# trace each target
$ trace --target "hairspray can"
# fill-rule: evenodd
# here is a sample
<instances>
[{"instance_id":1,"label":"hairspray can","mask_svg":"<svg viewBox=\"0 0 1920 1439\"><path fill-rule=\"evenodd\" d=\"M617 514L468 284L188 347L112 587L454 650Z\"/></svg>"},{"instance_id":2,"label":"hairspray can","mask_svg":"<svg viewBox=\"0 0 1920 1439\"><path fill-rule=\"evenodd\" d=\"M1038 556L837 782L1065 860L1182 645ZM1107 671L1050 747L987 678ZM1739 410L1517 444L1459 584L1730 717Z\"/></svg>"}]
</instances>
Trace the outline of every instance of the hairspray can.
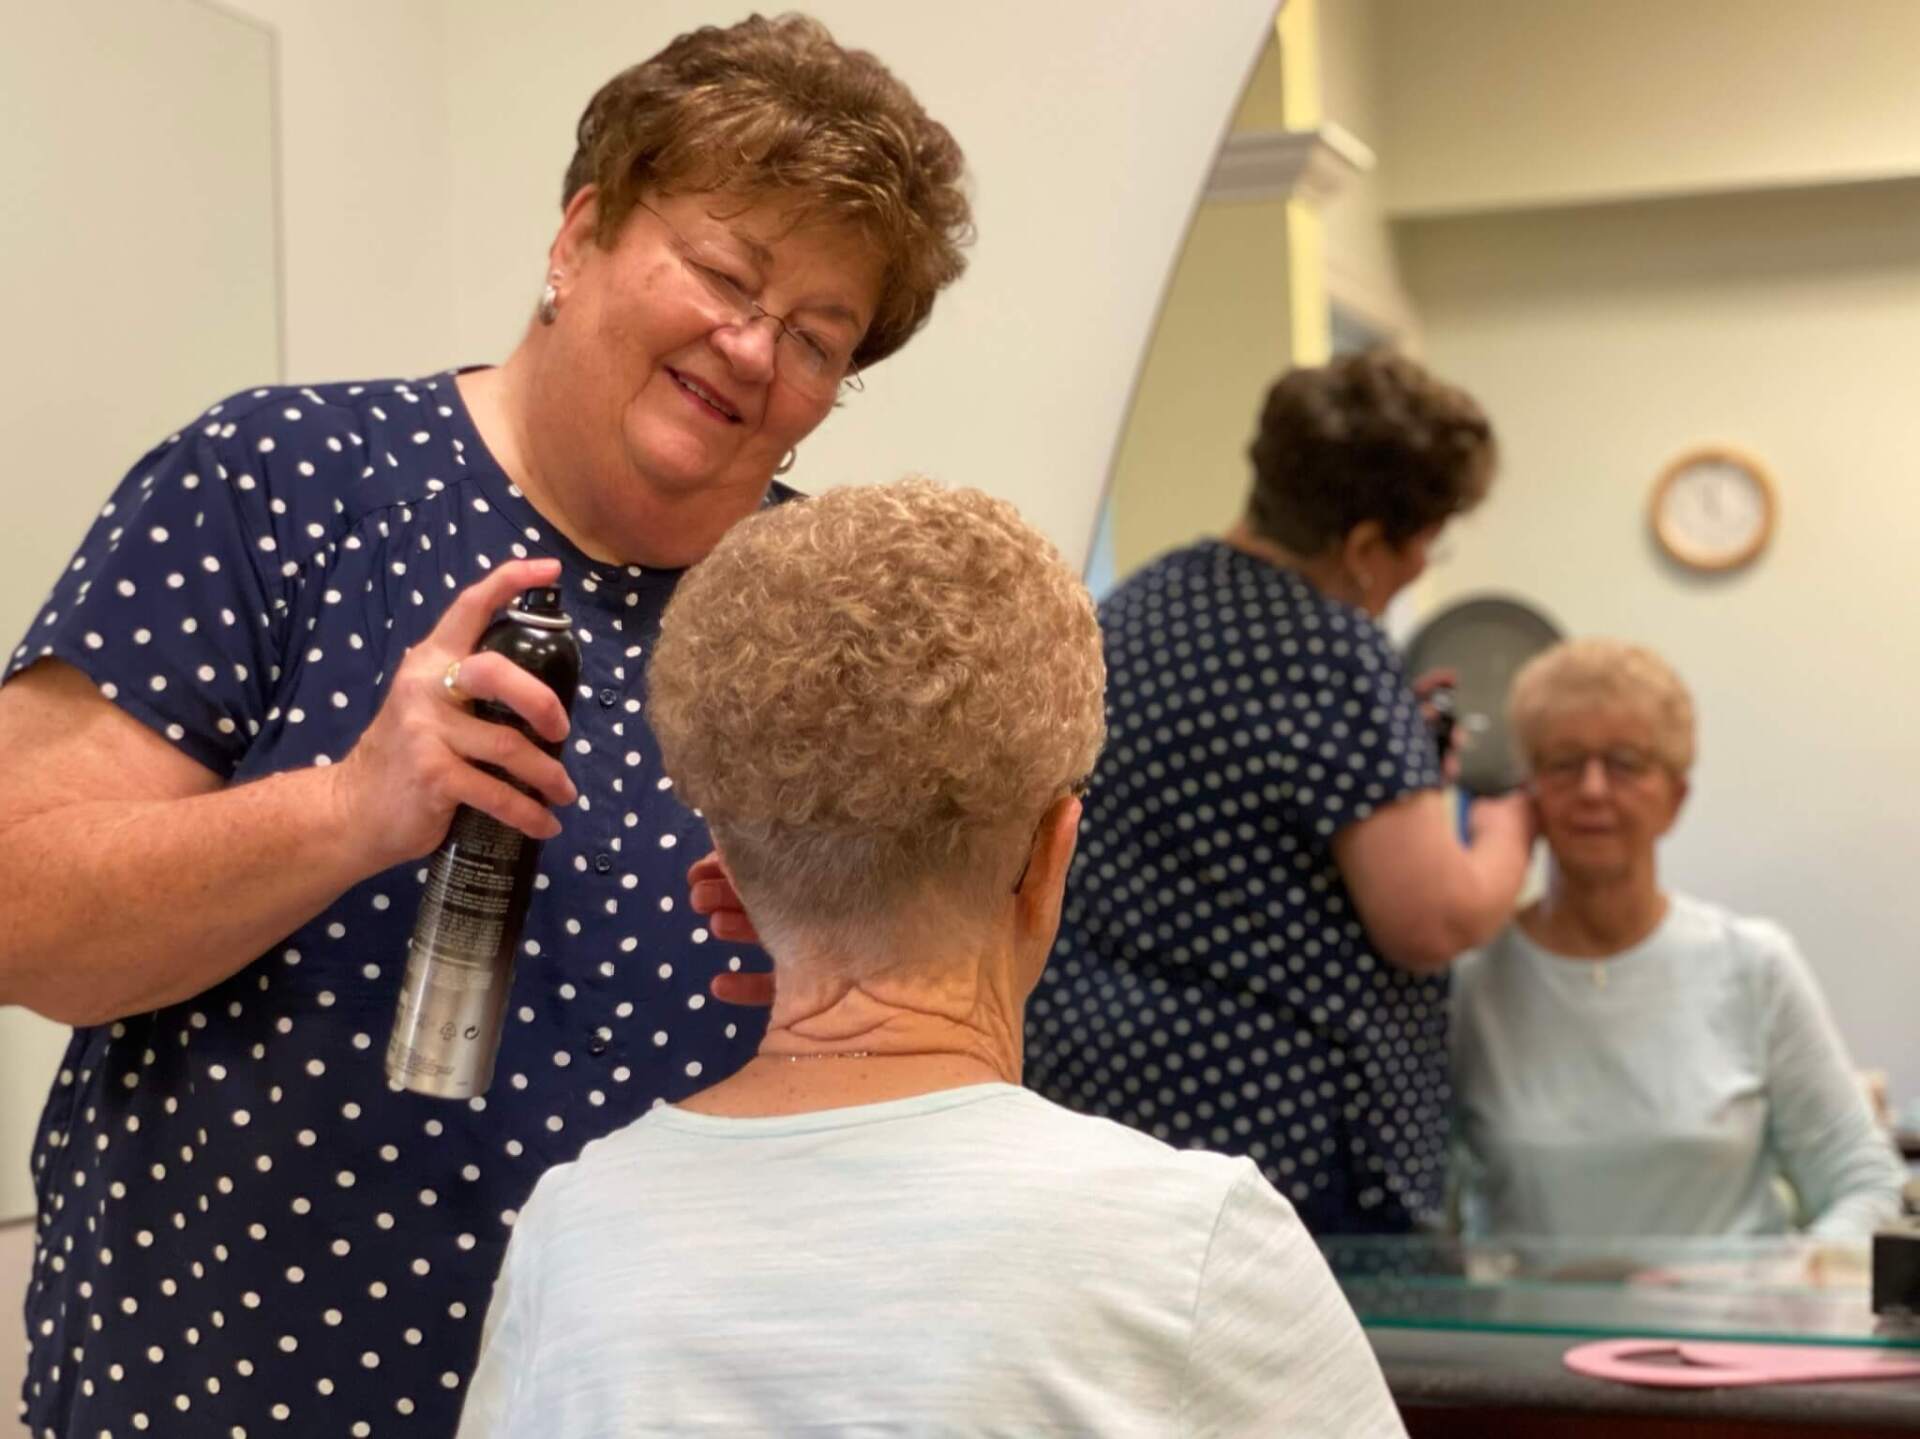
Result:
<instances>
[{"instance_id":1,"label":"hairspray can","mask_svg":"<svg viewBox=\"0 0 1920 1439\"><path fill-rule=\"evenodd\" d=\"M397 1086L430 1096L464 1099L484 1093L491 1082L513 981L515 953L531 894L541 842L465 805L458 807L446 838L430 858L426 887L408 945L408 958L386 1057L386 1076ZM485 633L476 650L502 653L544 682L570 711L582 660L557 588L536 588L525 592ZM489 701L476 701L473 712L485 720L512 725L557 758L561 746L541 740L514 711ZM493 766L482 767L526 792L526 787Z\"/></svg>"}]
</instances>

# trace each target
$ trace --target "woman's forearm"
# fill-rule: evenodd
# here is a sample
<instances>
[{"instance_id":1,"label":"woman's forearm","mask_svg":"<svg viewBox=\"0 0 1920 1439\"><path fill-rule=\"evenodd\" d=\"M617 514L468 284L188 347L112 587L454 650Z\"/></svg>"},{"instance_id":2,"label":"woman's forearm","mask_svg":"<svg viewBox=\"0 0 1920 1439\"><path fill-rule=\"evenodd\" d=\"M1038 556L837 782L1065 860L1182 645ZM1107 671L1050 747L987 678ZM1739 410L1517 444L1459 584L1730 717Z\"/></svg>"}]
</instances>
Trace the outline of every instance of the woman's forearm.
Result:
<instances>
[{"instance_id":1,"label":"woman's forearm","mask_svg":"<svg viewBox=\"0 0 1920 1439\"><path fill-rule=\"evenodd\" d=\"M1335 836L1334 856L1374 946L1388 962L1417 975L1443 971L1458 955L1491 939L1506 924L1525 876L1531 840L1530 822L1520 801L1484 801L1474 807L1475 830L1470 846L1460 845L1450 805L1439 791L1423 791L1380 810Z\"/></svg>"},{"instance_id":2,"label":"woman's forearm","mask_svg":"<svg viewBox=\"0 0 1920 1439\"><path fill-rule=\"evenodd\" d=\"M179 800L81 802L13 821L0 834L8 858L9 882L0 905L0 1004L19 1004L62 1023L92 1025L187 999L230 976L379 866L346 832L329 770L314 767Z\"/></svg>"},{"instance_id":3,"label":"woman's forearm","mask_svg":"<svg viewBox=\"0 0 1920 1439\"><path fill-rule=\"evenodd\" d=\"M1807 1230L1817 1238L1860 1240L1900 1214L1904 1167L1888 1137L1874 1123L1858 1094L1845 1096L1858 1102L1840 1110L1819 1134L1789 1133L1779 1139L1793 1148L1784 1158L1786 1167L1811 1214Z\"/></svg>"},{"instance_id":4,"label":"woman's forearm","mask_svg":"<svg viewBox=\"0 0 1920 1439\"><path fill-rule=\"evenodd\" d=\"M1899 1213L1904 1167L1890 1141L1877 1125L1846 1048L1808 965L1784 930L1761 921L1743 921L1736 927L1737 938L1763 955L1772 981L1766 1035L1769 1135L1777 1157L1811 1218L1808 1231L1822 1238L1859 1239Z\"/></svg>"},{"instance_id":5,"label":"woman's forearm","mask_svg":"<svg viewBox=\"0 0 1920 1439\"><path fill-rule=\"evenodd\" d=\"M1859 1241L1901 1214L1901 1176L1899 1167L1889 1152L1883 1159L1877 1156L1846 1178L1842 1192L1808 1224L1808 1232L1816 1238Z\"/></svg>"},{"instance_id":6,"label":"woman's forearm","mask_svg":"<svg viewBox=\"0 0 1920 1439\"><path fill-rule=\"evenodd\" d=\"M1464 881L1457 893L1450 918L1457 952L1486 945L1511 921L1519 893L1525 882L1530 856L1529 848L1506 832L1477 834L1464 853Z\"/></svg>"}]
</instances>

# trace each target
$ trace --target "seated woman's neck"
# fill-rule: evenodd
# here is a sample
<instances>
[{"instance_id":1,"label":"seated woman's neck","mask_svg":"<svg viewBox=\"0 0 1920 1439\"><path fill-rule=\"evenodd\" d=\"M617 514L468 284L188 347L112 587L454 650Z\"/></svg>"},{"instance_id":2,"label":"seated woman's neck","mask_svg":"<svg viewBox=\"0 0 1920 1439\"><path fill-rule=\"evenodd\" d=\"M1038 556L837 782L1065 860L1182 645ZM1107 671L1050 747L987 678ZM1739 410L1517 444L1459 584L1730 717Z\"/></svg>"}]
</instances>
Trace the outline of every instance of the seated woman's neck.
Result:
<instances>
[{"instance_id":1,"label":"seated woman's neck","mask_svg":"<svg viewBox=\"0 0 1920 1439\"><path fill-rule=\"evenodd\" d=\"M1528 937L1554 953L1571 958L1607 958L1638 945L1655 932L1668 913L1669 901L1650 869L1598 876L1572 875L1553 864L1545 893L1520 915L1521 927Z\"/></svg>"},{"instance_id":2,"label":"seated woman's neck","mask_svg":"<svg viewBox=\"0 0 1920 1439\"><path fill-rule=\"evenodd\" d=\"M777 963L775 998L759 1053L741 1072L684 1102L683 1107L699 1112L729 1115L774 1115L877 1102L979 1083L1020 1083L1024 998L1015 992L1013 956L988 953L966 960L928 960L856 979L846 977L824 958Z\"/></svg>"}]
</instances>

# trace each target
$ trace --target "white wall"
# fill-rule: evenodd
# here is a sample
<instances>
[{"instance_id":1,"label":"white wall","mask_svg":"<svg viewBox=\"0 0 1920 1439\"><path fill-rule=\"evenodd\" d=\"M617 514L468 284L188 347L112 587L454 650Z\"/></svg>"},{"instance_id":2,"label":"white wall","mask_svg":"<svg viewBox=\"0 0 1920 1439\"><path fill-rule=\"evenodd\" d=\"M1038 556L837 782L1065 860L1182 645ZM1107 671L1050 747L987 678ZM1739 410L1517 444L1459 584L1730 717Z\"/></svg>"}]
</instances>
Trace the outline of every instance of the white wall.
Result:
<instances>
[{"instance_id":1,"label":"white wall","mask_svg":"<svg viewBox=\"0 0 1920 1439\"><path fill-rule=\"evenodd\" d=\"M453 245L449 201L453 139L447 111L445 35L459 7L444 0L221 0L225 8L263 23L277 35L279 152L284 239L285 377L298 383L420 374L458 361L450 346L454 300L449 252ZM124 9L152 8L153 0L119 0Z\"/></svg>"},{"instance_id":2,"label":"white wall","mask_svg":"<svg viewBox=\"0 0 1920 1439\"><path fill-rule=\"evenodd\" d=\"M1285 201L1266 200L1205 204L1190 230L1146 355L1122 436L1110 500L1114 572L1122 578L1170 547L1227 530L1245 509L1251 473L1247 453L1265 391L1289 360Z\"/></svg>"},{"instance_id":3,"label":"white wall","mask_svg":"<svg viewBox=\"0 0 1920 1439\"><path fill-rule=\"evenodd\" d=\"M13 6L0 52L0 169L8 189L0 211L0 307L9 331L0 353L0 450L9 459L0 481L0 632L14 645L113 484L146 449L226 390L276 376L279 359L274 188L272 37L259 26L193 0L69 0L62 4ZM18 1010L0 1009L0 1222L32 1211L27 1157L41 1102L69 1032ZM0 1326L12 1322L10 1296L0 1296Z\"/></svg>"},{"instance_id":4,"label":"white wall","mask_svg":"<svg viewBox=\"0 0 1920 1439\"><path fill-rule=\"evenodd\" d=\"M1913 874L1920 853L1919 630L1913 622L1915 537L1920 534L1920 181L1430 222L1402 227L1403 258L1434 366L1475 393L1497 419L1506 458L1492 501L1456 529L1452 560L1435 574L1435 601L1491 586L1534 597L1576 632L1620 635L1654 644L1693 686L1702 715L1701 756L1692 805L1662 856L1667 878L1681 889L1787 923L1810 955L1859 1063L1892 1070L1895 1099L1920 1097L1920 891ZM1655 472L1681 449L1714 440L1751 448L1778 474L1782 520L1771 550L1750 570L1718 581L1693 578L1663 563L1649 540L1645 511Z\"/></svg>"},{"instance_id":5,"label":"white wall","mask_svg":"<svg viewBox=\"0 0 1920 1439\"><path fill-rule=\"evenodd\" d=\"M9 460L0 480L0 631L16 642L110 487L141 452L225 390L277 376L279 363L272 36L258 25L194 0L64 0L8 7L0 58L0 313L6 316L7 341L0 349L0 450ZM31 1258L30 1227L12 1222L33 1212L29 1153L43 1100L71 1031L17 1009L0 1008L0 1431L12 1433L25 1347L20 1306Z\"/></svg>"},{"instance_id":6,"label":"white wall","mask_svg":"<svg viewBox=\"0 0 1920 1439\"><path fill-rule=\"evenodd\" d=\"M803 446L792 479L805 489L923 472L1010 498L1078 563L1085 555L1131 386L1169 270L1240 88L1268 31L1273 0L1213 0L1197 8L1142 0L981 0L965 6L906 4L894 0L821 0L805 5L845 42L876 51L962 143L972 171L979 237L966 278L940 301L929 329L868 377L868 385ZM455 146L449 267L455 279L454 350L465 359L500 356L520 331L539 289L576 117L593 89L621 65L646 56L683 27L715 18L711 4L571 0L534 7L510 0L467 0L448 29L449 97Z\"/></svg>"},{"instance_id":7,"label":"white wall","mask_svg":"<svg viewBox=\"0 0 1920 1439\"><path fill-rule=\"evenodd\" d=\"M1904 0L1591 0L1382 0L1382 86L1387 124L1377 143L1388 158L1388 203L1396 215L1920 174L1920 5Z\"/></svg>"},{"instance_id":8,"label":"white wall","mask_svg":"<svg viewBox=\"0 0 1920 1439\"><path fill-rule=\"evenodd\" d=\"M7 1313L0 1315L0 1434L13 1439L27 1439L27 1431L17 1423L15 1412L25 1373L25 1335L22 1325L21 1298L28 1287L33 1257L33 1228L28 1222L0 1223L0 1304L5 1304Z\"/></svg>"},{"instance_id":9,"label":"white wall","mask_svg":"<svg viewBox=\"0 0 1920 1439\"><path fill-rule=\"evenodd\" d=\"M1385 147L1387 102L1381 57L1384 47L1382 0L1319 0L1317 20L1322 102L1326 119L1341 126L1375 150L1380 165L1371 173L1351 177L1322 209L1326 230L1325 251L1329 299L1364 318L1371 329L1409 340L1415 321L1400 275L1386 213L1387 169L1393 162L1393 152Z\"/></svg>"}]
</instances>

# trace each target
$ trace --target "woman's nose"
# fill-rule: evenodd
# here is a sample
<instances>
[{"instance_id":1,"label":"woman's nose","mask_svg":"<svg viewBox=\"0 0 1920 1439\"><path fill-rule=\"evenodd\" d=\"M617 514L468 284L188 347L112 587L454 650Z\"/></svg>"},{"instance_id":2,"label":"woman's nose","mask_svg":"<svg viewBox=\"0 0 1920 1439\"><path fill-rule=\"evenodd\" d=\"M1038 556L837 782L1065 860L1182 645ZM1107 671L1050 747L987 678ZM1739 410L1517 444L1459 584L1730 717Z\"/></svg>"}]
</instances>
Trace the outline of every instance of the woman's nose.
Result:
<instances>
[{"instance_id":1,"label":"woman's nose","mask_svg":"<svg viewBox=\"0 0 1920 1439\"><path fill-rule=\"evenodd\" d=\"M769 383L773 377L776 361L775 352L780 336L779 323L771 316L763 315L735 323L720 325L711 332L710 341L721 354L735 375L744 380L756 383Z\"/></svg>"},{"instance_id":2,"label":"woman's nose","mask_svg":"<svg viewBox=\"0 0 1920 1439\"><path fill-rule=\"evenodd\" d=\"M1589 795L1604 795L1610 787L1603 757L1599 755L1589 755L1582 765L1580 788L1581 793Z\"/></svg>"}]
</instances>

